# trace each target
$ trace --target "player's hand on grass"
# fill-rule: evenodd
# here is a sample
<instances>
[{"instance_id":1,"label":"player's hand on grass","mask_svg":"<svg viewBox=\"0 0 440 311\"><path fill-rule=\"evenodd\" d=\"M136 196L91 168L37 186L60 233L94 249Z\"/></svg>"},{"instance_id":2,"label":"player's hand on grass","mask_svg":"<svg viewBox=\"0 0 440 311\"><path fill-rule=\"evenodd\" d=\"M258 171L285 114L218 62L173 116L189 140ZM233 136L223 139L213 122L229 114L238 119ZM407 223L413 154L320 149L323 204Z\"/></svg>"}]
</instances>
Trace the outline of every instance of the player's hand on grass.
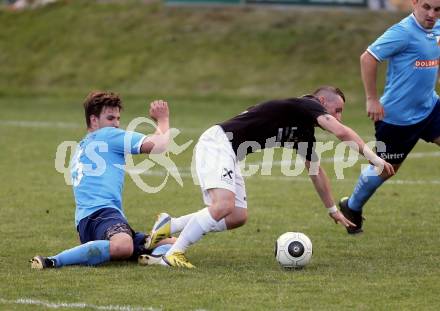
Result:
<instances>
[{"instance_id":1,"label":"player's hand on grass","mask_svg":"<svg viewBox=\"0 0 440 311\"><path fill-rule=\"evenodd\" d=\"M157 122L163 119L168 119L169 117L169 111L168 104L166 101L162 100L156 100L152 102L151 101L149 112L151 118Z\"/></svg>"},{"instance_id":2,"label":"player's hand on grass","mask_svg":"<svg viewBox=\"0 0 440 311\"><path fill-rule=\"evenodd\" d=\"M366 104L368 117L373 121L375 122L383 119L384 117L384 109L379 100L375 99L368 99Z\"/></svg>"},{"instance_id":3,"label":"player's hand on grass","mask_svg":"<svg viewBox=\"0 0 440 311\"><path fill-rule=\"evenodd\" d=\"M356 227L356 225L347 219L345 217L338 209L336 212L328 214L333 219L336 224L340 224L345 227Z\"/></svg>"}]
</instances>

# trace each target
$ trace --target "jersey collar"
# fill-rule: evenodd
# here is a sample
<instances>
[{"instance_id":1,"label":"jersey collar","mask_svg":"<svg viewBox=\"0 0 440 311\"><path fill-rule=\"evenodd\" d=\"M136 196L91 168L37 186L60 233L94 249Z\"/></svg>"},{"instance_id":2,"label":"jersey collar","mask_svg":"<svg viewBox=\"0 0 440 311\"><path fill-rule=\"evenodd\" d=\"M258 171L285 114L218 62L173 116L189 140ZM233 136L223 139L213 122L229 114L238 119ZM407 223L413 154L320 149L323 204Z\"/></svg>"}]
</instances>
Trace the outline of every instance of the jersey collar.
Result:
<instances>
[{"instance_id":1,"label":"jersey collar","mask_svg":"<svg viewBox=\"0 0 440 311\"><path fill-rule=\"evenodd\" d=\"M430 33L432 32L434 28L432 29L427 29L420 25L420 24L417 20L413 12L411 15L410 15L418 27L425 32Z\"/></svg>"}]
</instances>

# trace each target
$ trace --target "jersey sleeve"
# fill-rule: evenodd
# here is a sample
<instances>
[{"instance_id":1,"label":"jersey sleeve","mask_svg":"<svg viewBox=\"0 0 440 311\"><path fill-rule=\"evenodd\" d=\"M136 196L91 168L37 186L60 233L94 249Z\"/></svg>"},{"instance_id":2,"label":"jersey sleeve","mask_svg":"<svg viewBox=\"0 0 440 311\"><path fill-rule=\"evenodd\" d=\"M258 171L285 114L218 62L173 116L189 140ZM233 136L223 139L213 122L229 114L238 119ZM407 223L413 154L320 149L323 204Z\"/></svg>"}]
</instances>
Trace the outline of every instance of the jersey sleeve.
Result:
<instances>
[{"instance_id":1,"label":"jersey sleeve","mask_svg":"<svg viewBox=\"0 0 440 311\"><path fill-rule=\"evenodd\" d=\"M115 128L108 128L105 134L106 136L106 141L110 150L116 153L123 154L137 154L141 153L141 146L143 142L146 137L145 135L137 132L130 131L126 131L121 129Z\"/></svg>"},{"instance_id":2,"label":"jersey sleeve","mask_svg":"<svg viewBox=\"0 0 440 311\"><path fill-rule=\"evenodd\" d=\"M327 110L319 103L314 100L308 99L302 99L297 107L301 110L302 114L306 117L308 117L312 120L317 124L317 118L322 115L328 114Z\"/></svg>"},{"instance_id":3,"label":"jersey sleeve","mask_svg":"<svg viewBox=\"0 0 440 311\"><path fill-rule=\"evenodd\" d=\"M367 51L377 60L381 62L400 52L406 48L409 42L409 34L403 26L399 24L395 24L397 25L392 26L373 43L368 47Z\"/></svg>"}]
</instances>

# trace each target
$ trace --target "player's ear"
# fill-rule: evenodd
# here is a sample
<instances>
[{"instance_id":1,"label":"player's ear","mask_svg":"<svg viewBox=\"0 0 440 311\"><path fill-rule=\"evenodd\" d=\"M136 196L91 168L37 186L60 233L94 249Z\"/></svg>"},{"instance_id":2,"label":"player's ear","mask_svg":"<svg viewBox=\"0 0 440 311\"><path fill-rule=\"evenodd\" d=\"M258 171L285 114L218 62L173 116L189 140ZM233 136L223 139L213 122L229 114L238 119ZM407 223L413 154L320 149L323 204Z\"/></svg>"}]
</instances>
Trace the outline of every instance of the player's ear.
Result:
<instances>
[{"instance_id":1,"label":"player's ear","mask_svg":"<svg viewBox=\"0 0 440 311\"><path fill-rule=\"evenodd\" d=\"M98 120L99 118L95 115L90 115L90 128L93 129L97 128L98 126Z\"/></svg>"}]
</instances>

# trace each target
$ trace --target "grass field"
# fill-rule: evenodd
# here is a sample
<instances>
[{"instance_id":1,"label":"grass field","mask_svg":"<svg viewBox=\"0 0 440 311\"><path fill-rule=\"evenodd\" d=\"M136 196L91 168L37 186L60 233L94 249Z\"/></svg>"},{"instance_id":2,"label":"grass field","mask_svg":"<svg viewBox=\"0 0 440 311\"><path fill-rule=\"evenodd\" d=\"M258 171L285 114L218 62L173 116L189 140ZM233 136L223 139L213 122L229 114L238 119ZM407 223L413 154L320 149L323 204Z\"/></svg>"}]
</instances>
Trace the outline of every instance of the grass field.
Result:
<instances>
[{"instance_id":1,"label":"grass field","mask_svg":"<svg viewBox=\"0 0 440 311\"><path fill-rule=\"evenodd\" d=\"M331 222L305 174L290 178L283 176L279 166L273 165L271 176L256 175L246 179L250 218L245 226L234 231L207 235L189 250L188 257L198 268L192 271L171 270L159 267L142 267L130 262L113 263L98 267L67 267L57 270L31 271L27 261L36 254L51 255L79 243L73 225L74 207L72 192L54 166L56 147L65 140L79 141L85 133L81 103L89 89L104 88L120 92L126 104L122 122L126 124L135 117L145 115L147 102L159 96L169 100L172 113L172 125L182 131L177 140L180 144L197 138L207 127L238 113L248 106L269 98L300 95L322 84L335 83L345 89L349 99L343 119L368 141L372 139L372 126L364 115L363 98L357 63L359 54L372 39L402 16L344 11L312 11L240 9L198 10L164 8L158 3L143 5L136 0L123 4L93 4L85 0L18 14L0 12L0 140L2 148L0 155L0 209L2 213L0 252L0 310L42 310L46 309L95 310L439 310L439 228L440 220L438 190L440 186L439 148L420 142L395 179L381 188L368 204L364 234L353 238ZM124 208L131 224L138 230L148 230L158 212L166 211L176 216L202 208L200 190L187 175L182 174L184 184L181 188L172 178L158 194L145 194L127 177L124 192ZM275 239L285 231L305 232L313 242L314 252L311 264L301 271L282 271L272 255ZM345 179L337 181L331 161L324 164L332 183L335 198L350 193L360 171L361 162L344 171ZM182 172L188 172L194 143L189 150L173 159ZM161 184L163 176L142 176L151 185ZM261 154L254 154L247 160L253 164L261 162ZM318 129L318 138L333 139ZM323 156L330 159L333 153L327 152ZM281 159L278 151L274 160Z\"/></svg>"}]
</instances>

